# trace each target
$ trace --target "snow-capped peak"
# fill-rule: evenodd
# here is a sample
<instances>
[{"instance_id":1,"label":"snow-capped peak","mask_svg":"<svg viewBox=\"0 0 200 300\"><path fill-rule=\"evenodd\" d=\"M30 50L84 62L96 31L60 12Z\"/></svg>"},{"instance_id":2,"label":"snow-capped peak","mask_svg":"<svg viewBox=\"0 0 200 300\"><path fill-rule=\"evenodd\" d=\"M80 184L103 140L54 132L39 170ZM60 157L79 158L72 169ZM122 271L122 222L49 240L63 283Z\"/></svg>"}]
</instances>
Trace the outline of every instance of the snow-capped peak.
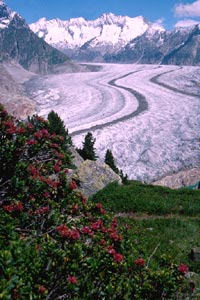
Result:
<instances>
[{"instance_id":1,"label":"snow-capped peak","mask_svg":"<svg viewBox=\"0 0 200 300\"><path fill-rule=\"evenodd\" d=\"M133 39L145 33L152 25L141 16L133 18L126 16L117 16L112 13L105 13L95 20L86 20L81 17L67 20L53 19L48 21L44 18L41 19L29 26L39 37L43 37L47 43L51 44L59 49L70 49L82 47L84 45L89 43L91 47L96 47L100 45L109 45L115 48L118 48L125 45Z\"/></svg>"},{"instance_id":2,"label":"snow-capped peak","mask_svg":"<svg viewBox=\"0 0 200 300\"><path fill-rule=\"evenodd\" d=\"M15 16L18 15L20 17L17 13L13 11L9 8L7 6L4 1L2 1L0 0L0 29L4 29L4 28L8 27L8 26Z\"/></svg>"},{"instance_id":3,"label":"snow-capped peak","mask_svg":"<svg viewBox=\"0 0 200 300\"><path fill-rule=\"evenodd\" d=\"M20 20L20 26L24 26L26 27L28 26L25 20L16 12L11 10L5 3L5 2L0 0L0 29L4 29L8 27L13 19Z\"/></svg>"}]
</instances>

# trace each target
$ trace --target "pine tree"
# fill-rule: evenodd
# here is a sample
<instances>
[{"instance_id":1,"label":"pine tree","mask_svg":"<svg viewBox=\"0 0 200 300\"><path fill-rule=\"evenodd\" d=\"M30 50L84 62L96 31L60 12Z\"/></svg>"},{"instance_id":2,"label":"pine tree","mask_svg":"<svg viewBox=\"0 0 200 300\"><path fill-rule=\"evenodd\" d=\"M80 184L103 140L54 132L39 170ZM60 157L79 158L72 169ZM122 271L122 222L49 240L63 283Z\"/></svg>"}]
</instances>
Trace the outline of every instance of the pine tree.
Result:
<instances>
[{"instance_id":1,"label":"pine tree","mask_svg":"<svg viewBox=\"0 0 200 300\"><path fill-rule=\"evenodd\" d=\"M95 151L94 145L96 140L92 135L91 131L90 133L89 131L85 137L83 144L83 148L81 149L76 149L83 158L85 160L87 159L95 161L97 158Z\"/></svg>"},{"instance_id":2,"label":"pine tree","mask_svg":"<svg viewBox=\"0 0 200 300\"><path fill-rule=\"evenodd\" d=\"M111 169L117 174L119 174L119 171L115 164L115 161L112 153L111 150L108 149L106 152L105 159L105 163L109 166L110 166Z\"/></svg>"},{"instance_id":3,"label":"pine tree","mask_svg":"<svg viewBox=\"0 0 200 300\"><path fill-rule=\"evenodd\" d=\"M55 133L64 137L65 141L67 144L72 145L72 141L70 136L68 132L68 129L66 129L63 121L56 112L52 111L48 114L49 127L49 131L51 134Z\"/></svg>"},{"instance_id":4,"label":"pine tree","mask_svg":"<svg viewBox=\"0 0 200 300\"><path fill-rule=\"evenodd\" d=\"M128 180L128 175L126 174L124 175L122 170L120 170L120 174L119 174L122 180L122 183L125 185L127 185L129 181Z\"/></svg>"}]
</instances>

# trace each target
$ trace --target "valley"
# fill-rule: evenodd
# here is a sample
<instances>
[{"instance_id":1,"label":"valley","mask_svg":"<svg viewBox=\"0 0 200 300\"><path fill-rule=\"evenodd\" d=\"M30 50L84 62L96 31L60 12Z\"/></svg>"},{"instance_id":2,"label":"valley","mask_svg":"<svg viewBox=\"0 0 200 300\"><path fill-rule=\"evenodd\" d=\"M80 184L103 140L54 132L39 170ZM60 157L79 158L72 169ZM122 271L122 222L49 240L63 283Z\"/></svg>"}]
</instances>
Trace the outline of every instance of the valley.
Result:
<instances>
[{"instance_id":1,"label":"valley","mask_svg":"<svg viewBox=\"0 0 200 300\"><path fill-rule=\"evenodd\" d=\"M98 64L101 69L97 72L79 73L36 76L23 84L27 94L35 103L37 113L45 117L52 110L56 111L64 121L72 136L75 145L80 147L86 133L90 130L96 139L96 148L98 157L103 161L107 148L111 149L118 166L130 178L150 182L168 174L178 171L185 168L199 166L200 162L199 148L200 144L199 136L200 118L199 114L200 108L199 98L200 92L199 80L200 76L200 68L191 66L183 67L178 66L142 65Z\"/></svg>"}]
</instances>

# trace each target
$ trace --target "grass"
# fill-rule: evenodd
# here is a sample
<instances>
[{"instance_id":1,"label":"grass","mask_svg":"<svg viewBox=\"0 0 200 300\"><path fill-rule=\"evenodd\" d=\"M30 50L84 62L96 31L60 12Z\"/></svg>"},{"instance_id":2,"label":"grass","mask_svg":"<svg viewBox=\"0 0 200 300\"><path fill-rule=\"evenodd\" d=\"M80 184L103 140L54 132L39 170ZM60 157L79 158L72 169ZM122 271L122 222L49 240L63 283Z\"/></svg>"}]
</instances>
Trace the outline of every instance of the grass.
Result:
<instances>
[{"instance_id":1,"label":"grass","mask_svg":"<svg viewBox=\"0 0 200 300\"><path fill-rule=\"evenodd\" d=\"M173 258L174 262L178 264L182 263L187 264L196 277L194 280L196 283L196 295L194 299L200 299L200 262L195 262L191 260L189 255L192 248L200 247L200 190L189 190L185 189L173 190L168 188L144 184L136 181L130 181L128 185L118 185L116 182L109 185L92 197L92 201L102 203L105 209L112 211L122 225L129 224L131 229L127 231L128 237L132 242L139 255L145 258L149 262L149 266L154 268L162 265L162 261Z\"/></svg>"},{"instance_id":2,"label":"grass","mask_svg":"<svg viewBox=\"0 0 200 300\"><path fill-rule=\"evenodd\" d=\"M135 220L134 218L120 217L119 220L121 224L129 224L130 228L127 232L129 239L133 241L138 251L139 255L144 256L144 254L147 261L156 248L157 249L151 260L151 264L155 265L160 265L162 258L163 253L166 257L173 258L174 262L178 264L183 263L190 265L190 269L196 272L200 272L200 262L193 262L190 258L189 254L190 254L192 248L200 247L200 219L192 219L189 217L174 217L170 218L150 219L140 219Z\"/></svg>"},{"instance_id":3,"label":"grass","mask_svg":"<svg viewBox=\"0 0 200 300\"><path fill-rule=\"evenodd\" d=\"M200 190L190 190L184 189L174 190L164 187L143 184L139 182L135 181L130 181L128 185L119 185L113 182L93 196L92 201L97 202L101 202L107 210L111 210L116 213L119 212L139 212L158 215L177 214L181 215L194 216L200 216Z\"/></svg>"}]
</instances>

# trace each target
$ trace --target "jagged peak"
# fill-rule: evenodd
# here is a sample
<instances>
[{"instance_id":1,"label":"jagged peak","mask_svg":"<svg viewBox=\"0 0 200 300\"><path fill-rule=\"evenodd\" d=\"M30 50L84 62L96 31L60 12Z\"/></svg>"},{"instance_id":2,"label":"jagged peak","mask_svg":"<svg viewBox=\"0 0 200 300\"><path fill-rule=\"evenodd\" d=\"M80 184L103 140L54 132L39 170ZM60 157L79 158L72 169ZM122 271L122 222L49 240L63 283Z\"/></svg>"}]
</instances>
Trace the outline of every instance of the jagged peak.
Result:
<instances>
[{"instance_id":1,"label":"jagged peak","mask_svg":"<svg viewBox=\"0 0 200 300\"><path fill-rule=\"evenodd\" d=\"M6 6L5 2L1 0L0 1L0 6Z\"/></svg>"},{"instance_id":2,"label":"jagged peak","mask_svg":"<svg viewBox=\"0 0 200 300\"><path fill-rule=\"evenodd\" d=\"M70 24L78 24L87 23L87 20L86 19L82 17L77 17L79 18L70 18L69 21Z\"/></svg>"}]
</instances>

